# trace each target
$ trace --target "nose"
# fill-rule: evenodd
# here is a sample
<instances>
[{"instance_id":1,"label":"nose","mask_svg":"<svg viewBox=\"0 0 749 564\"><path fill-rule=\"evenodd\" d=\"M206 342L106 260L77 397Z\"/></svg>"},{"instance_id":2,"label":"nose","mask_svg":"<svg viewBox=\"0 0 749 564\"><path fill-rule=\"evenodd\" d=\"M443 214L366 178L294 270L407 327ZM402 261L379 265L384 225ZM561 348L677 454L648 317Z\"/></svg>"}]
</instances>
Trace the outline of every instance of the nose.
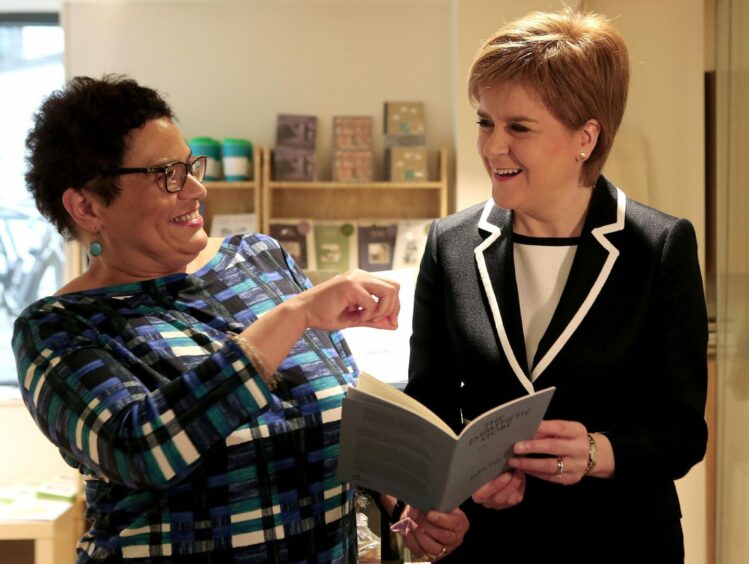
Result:
<instances>
[{"instance_id":1,"label":"nose","mask_svg":"<svg viewBox=\"0 0 749 564\"><path fill-rule=\"evenodd\" d=\"M184 185L178 194L181 199L196 199L201 200L206 198L207 194L207 190L205 186L193 176L191 174L187 174Z\"/></svg>"},{"instance_id":2,"label":"nose","mask_svg":"<svg viewBox=\"0 0 749 564\"><path fill-rule=\"evenodd\" d=\"M482 153L485 157L489 158L497 156L505 155L509 153L509 136L501 127L495 127L491 133L487 135L485 140L481 148Z\"/></svg>"}]
</instances>

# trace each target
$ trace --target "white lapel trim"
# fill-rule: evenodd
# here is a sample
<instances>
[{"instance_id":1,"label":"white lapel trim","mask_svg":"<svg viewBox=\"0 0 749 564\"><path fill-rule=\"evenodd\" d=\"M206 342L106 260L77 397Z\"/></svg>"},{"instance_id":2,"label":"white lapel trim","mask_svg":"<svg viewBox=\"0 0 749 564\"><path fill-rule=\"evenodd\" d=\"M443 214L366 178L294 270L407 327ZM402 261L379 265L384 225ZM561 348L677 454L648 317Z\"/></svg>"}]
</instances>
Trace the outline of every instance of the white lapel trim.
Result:
<instances>
[{"instance_id":1,"label":"white lapel trim","mask_svg":"<svg viewBox=\"0 0 749 564\"><path fill-rule=\"evenodd\" d=\"M494 206L493 200L488 200L479 220L479 227L491 234L474 249L474 253L481 278L502 348L509 363L517 378L529 393L534 393L533 384L523 371L513 351L504 327L497 300L493 289L483 253L485 249L494 243L501 235L501 228L488 222L488 216Z\"/></svg>"},{"instance_id":2,"label":"white lapel trim","mask_svg":"<svg viewBox=\"0 0 749 564\"><path fill-rule=\"evenodd\" d=\"M620 231L624 228L624 223L626 207L626 195L617 186L617 215L614 223L597 227L592 230L592 234L602 247L606 249L609 254L592 288L579 309L554 343L540 361L533 367L531 378L534 382L548 366L566 343L585 317L600 293L620 253L618 249L606 238L607 234Z\"/></svg>"}]
</instances>

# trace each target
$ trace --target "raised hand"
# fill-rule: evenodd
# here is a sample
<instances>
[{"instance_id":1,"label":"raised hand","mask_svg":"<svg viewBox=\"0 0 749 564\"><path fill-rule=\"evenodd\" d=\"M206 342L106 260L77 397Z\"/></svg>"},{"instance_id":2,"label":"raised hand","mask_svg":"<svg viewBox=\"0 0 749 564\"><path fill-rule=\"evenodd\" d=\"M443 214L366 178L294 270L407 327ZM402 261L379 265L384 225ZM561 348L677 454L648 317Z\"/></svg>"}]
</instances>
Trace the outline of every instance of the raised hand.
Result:
<instances>
[{"instance_id":1,"label":"raised hand","mask_svg":"<svg viewBox=\"0 0 749 564\"><path fill-rule=\"evenodd\" d=\"M399 283L361 270L354 270L336 276L331 279L300 294L291 300L304 312L307 327L326 330L332 330L356 326L362 326L386 329L396 329L400 303L398 297Z\"/></svg>"}]
</instances>

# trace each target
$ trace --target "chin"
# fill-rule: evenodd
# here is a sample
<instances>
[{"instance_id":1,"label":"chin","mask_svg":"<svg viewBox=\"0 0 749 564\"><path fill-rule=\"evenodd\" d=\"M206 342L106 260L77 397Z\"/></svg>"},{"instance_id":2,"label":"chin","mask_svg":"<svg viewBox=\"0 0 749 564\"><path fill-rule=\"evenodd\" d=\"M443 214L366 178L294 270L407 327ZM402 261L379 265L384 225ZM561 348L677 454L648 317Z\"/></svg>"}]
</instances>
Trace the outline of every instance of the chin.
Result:
<instances>
[{"instance_id":1,"label":"chin","mask_svg":"<svg viewBox=\"0 0 749 564\"><path fill-rule=\"evenodd\" d=\"M514 209L521 203L520 199L512 194L508 194L507 190L503 187L498 187L494 186L492 192L492 198L496 206L505 209Z\"/></svg>"},{"instance_id":2,"label":"chin","mask_svg":"<svg viewBox=\"0 0 749 564\"><path fill-rule=\"evenodd\" d=\"M191 239L193 241L200 244L203 249L207 244L209 239L208 235L205 230L202 228L195 233Z\"/></svg>"}]
</instances>

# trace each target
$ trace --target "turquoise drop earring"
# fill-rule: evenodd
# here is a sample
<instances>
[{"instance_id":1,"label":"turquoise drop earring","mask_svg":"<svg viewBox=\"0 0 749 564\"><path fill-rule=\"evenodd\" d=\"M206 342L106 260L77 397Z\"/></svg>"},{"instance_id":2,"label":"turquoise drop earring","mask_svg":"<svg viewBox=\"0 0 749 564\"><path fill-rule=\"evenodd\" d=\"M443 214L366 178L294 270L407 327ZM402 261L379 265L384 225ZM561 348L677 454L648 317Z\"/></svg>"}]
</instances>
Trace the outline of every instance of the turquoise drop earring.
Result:
<instances>
[{"instance_id":1,"label":"turquoise drop earring","mask_svg":"<svg viewBox=\"0 0 749 564\"><path fill-rule=\"evenodd\" d=\"M90 250L90 255L93 257L97 257L101 255L103 251L103 248L101 244L98 240L95 240L91 242L89 252Z\"/></svg>"}]
</instances>

